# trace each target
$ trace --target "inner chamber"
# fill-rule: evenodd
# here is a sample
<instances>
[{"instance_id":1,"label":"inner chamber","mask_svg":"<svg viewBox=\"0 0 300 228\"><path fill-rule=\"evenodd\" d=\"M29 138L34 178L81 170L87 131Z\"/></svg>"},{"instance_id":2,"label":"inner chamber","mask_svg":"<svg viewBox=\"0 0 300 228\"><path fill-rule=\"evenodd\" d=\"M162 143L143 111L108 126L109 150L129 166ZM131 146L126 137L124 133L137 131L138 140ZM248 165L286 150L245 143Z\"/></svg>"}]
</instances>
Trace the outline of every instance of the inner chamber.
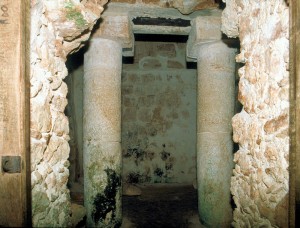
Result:
<instances>
[{"instance_id":1,"label":"inner chamber","mask_svg":"<svg viewBox=\"0 0 300 228\"><path fill-rule=\"evenodd\" d=\"M188 69L185 58L186 54L186 46L187 36L155 35L147 35L137 34L135 37L135 54L133 59L124 58L122 72L122 129L123 183L142 184L170 183L185 184L192 184L196 177L196 102L197 74L196 69Z\"/></svg>"},{"instance_id":2,"label":"inner chamber","mask_svg":"<svg viewBox=\"0 0 300 228\"><path fill-rule=\"evenodd\" d=\"M196 123L197 73L196 64L186 62L186 46L187 36L171 35L153 35L135 34L135 51L134 58L123 58L122 77L122 145L123 167L122 175L123 185L123 226L134 227L189 227L193 225L200 227L197 206L197 191L193 186L196 182Z\"/></svg>"},{"instance_id":3,"label":"inner chamber","mask_svg":"<svg viewBox=\"0 0 300 228\"><path fill-rule=\"evenodd\" d=\"M197 217L194 221L199 221L197 211L196 172L196 123L197 73L196 64L186 62L186 46L187 36L171 35L135 34L134 57L123 57L122 74L122 131L122 153L123 213L125 223L142 227L177 226L183 224L191 223L190 218ZM74 208L83 204L83 192L84 184L82 139L83 81L83 57L85 48L69 57L67 64L69 75L65 80L68 85L68 103L65 114L69 117L70 127L70 168L69 187ZM81 217L85 210L81 207Z\"/></svg>"}]
</instances>

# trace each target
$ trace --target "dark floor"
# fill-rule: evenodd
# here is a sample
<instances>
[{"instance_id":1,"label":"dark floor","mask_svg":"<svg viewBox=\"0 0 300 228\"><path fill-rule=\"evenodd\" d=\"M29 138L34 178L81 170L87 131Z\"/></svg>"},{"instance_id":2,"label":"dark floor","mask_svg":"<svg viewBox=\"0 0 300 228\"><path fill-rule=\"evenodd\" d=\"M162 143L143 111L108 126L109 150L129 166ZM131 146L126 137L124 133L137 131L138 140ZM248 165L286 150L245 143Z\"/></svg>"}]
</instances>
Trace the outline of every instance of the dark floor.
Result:
<instances>
[{"instance_id":1,"label":"dark floor","mask_svg":"<svg viewBox=\"0 0 300 228\"><path fill-rule=\"evenodd\" d=\"M139 196L123 196L123 221L122 228L197 228L204 228L199 222L197 207L197 192L192 186L167 184L154 184L156 185L139 186L143 193ZM83 205L83 190L81 186L75 188L75 190L71 191L71 198L74 203ZM300 213L300 205L297 203L296 208L296 227L300 227L300 217L298 216ZM83 220L75 227L85 227Z\"/></svg>"},{"instance_id":2,"label":"dark floor","mask_svg":"<svg viewBox=\"0 0 300 228\"><path fill-rule=\"evenodd\" d=\"M156 185L139 186L142 190L142 196L123 196L123 216L125 219L122 227L127 228L176 228L201 227L199 222L197 208L197 192L192 185L187 186L185 185L163 184L154 184Z\"/></svg>"}]
</instances>

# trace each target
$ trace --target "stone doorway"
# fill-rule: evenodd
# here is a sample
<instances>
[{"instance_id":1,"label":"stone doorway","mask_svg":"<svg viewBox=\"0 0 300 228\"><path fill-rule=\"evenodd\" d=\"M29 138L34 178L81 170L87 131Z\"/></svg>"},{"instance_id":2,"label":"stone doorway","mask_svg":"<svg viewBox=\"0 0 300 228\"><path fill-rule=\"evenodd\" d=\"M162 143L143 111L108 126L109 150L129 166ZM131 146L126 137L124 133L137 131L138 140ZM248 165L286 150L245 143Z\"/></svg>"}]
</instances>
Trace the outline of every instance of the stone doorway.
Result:
<instances>
[{"instance_id":1,"label":"stone doorway","mask_svg":"<svg viewBox=\"0 0 300 228\"><path fill-rule=\"evenodd\" d=\"M188 69L186 65L186 46L187 36L135 34L135 54L133 58L125 58L123 62L122 73L122 130L123 178L123 182L132 184L155 183L187 183L191 184L196 178L196 109L197 73L195 64L193 69Z\"/></svg>"},{"instance_id":2,"label":"stone doorway","mask_svg":"<svg viewBox=\"0 0 300 228\"><path fill-rule=\"evenodd\" d=\"M193 186L196 182L196 121L197 73L196 64L186 63L186 43L189 36L149 34L135 34L134 57L123 58L122 77L122 167L123 197L122 201L123 227L186 227L199 219L197 211L197 191Z\"/></svg>"},{"instance_id":3,"label":"stone doorway","mask_svg":"<svg viewBox=\"0 0 300 228\"><path fill-rule=\"evenodd\" d=\"M133 118L127 116L130 111L130 97L123 96L125 91L133 90L133 86L123 89L121 97L122 51L124 56L131 56L134 52L129 16L116 16L108 13L99 32L95 33L88 46L84 59L84 67L83 106L81 115L85 117L82 126L83 136L76 133L73 138L82 137L83 141L77 144L82 146L82 155L77 156L73 163L78 163L73 170L73 174L70 179L84 186L84 195L87 214L87 224L91 226L113 224L118 226L121 222L121 179L130 183L139 182L139 178L146 180L150 176L144 175L139 172L122 175L121 168L122 153L121 142L121 114L121 99L129 105L122 118ZM235 50L230 43L224 43L220 29L220 16L204 16L193 18L188 38L186 55L188 60L196 62L198 67L197 108L197 127L194 136L197 142L197 156L193 159L197 161L198 204L201 221L207 225L229 224L231 222L232 210L230 203L230 179L233 165L232 161L233 145L231 131L231 119L234 113L235 95ZM169 169L172 165L171 156L167 150L168 143L160 143L161 149L159 156L165 163L163 167L151 167L153 182L172 182ZM131 157L134 164L147 157L151 157L152 153L142 154L140 148L129 147L127 143L123 149L123 158ZM144 96L141 100L145 105L143 113L135 115L140 120L149 118L147 110L150 106L152 97ZM139 66L152 68L159 67L161 63L153 59L149 61L139 62ZM168 121L156 122L163 132L167 129ZM146 74L143 80L156 80L156 75ZM178 67L178 62L168 60L164 63ZM125 35L116 33L120 26L125 29ZM132 80L136 80L128 71L125 75ZM158 26L154 33L162 33L162 28ZM159 51L168 52L168 48L162 46ZM169 113L171 118L176 118L176 113ZM143 26L139 24L137 29L144 30ZM149 133L154 137L156 129ZM82 193L77 195L83 202ZM155 115L160 116L159 112L153 113L151 117ZM176 91L170 98L177 97ZM221 201L219 208L214 206ZM176 80L181 80L175 74ZM86 174L83 179L83 169ZM148 125L147 130L152 130ZM180 28L181 33L185 29ZM83 165L77 162L81 160ZM170 81L173 76L169 75Z\"/></svg>"}]
</instances>

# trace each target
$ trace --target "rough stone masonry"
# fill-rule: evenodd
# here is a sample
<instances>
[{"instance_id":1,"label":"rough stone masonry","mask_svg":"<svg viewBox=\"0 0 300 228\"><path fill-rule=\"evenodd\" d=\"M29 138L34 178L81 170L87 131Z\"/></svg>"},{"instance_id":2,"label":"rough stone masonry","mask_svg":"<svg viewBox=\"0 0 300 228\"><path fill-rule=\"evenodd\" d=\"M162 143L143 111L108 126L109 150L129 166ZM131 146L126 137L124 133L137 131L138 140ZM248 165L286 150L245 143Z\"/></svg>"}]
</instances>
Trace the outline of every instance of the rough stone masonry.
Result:
<instances>
[{"instance_id":1,"label":"rough stone masonry","mask_svg":"<svg viewBox=\"0 0 300 228\"><path fill-rule=\"evenodd\" d=\"M232 119L233 130L233 140L239 144L239 149L234 156L235 166L231 183L231 191L236 207L234 211L234 219L233 226L238 227L269 226L288 227L288 198L289 174L288 170L289 158L289 69L289 11L286 1L278 0L267 2L257 0L247 1L227 0L223 16L222 29L224 33L231 37L239 37L241 46L239 55L235 59L245 65L239 69L240 80L239 85L239 100L243 106L243 110Z\"/></svg>"}]
</instances>

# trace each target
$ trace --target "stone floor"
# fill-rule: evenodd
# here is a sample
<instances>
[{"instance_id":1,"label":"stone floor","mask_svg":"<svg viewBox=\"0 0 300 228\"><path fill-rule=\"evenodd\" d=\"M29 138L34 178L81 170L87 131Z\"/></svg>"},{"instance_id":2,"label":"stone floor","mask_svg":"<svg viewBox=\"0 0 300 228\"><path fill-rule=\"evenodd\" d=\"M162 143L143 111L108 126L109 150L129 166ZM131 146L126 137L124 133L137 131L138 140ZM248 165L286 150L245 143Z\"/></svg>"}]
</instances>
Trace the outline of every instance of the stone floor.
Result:
<instances>
[{"instance_id":1,"label":"stone floor","mask_svg":"<svg viewBox=\"0 0 300 228\"><path fill-rule=\"evenodd\" d=\"M197 190L194 189L192 185L157 184L153 185L138 185L142 192L141 196L123 196L123 223L121 228L204 228L204 226L200 224L197 209ZM74 207L75 216L73 226L74 227L85 227L85 222L82 214L83 208L79 206L83 205L83 187L80 185L74 185L74 187L71 191L71 195L72 201L77 205L72 205L72 211ZM296 226L294 227L300 227L300 217L296 216ZM296 205L296 215L300 212L300 205Z\"/></svg>"},{"instance_id":2,"label":"stone floor","mask_svg":"<svg viewBox=\"0 0 300 228\"><path fill-rule=\"evenodd\" d=\"M123 196L123 219L122 228L202 228L199 219L197 211L197 190L194 189L192 185L157 184L138 185L142 192L140 196ZM71 196L73 203L72 211L74 207L72 222L74 220L73 227L85 227L84 223L85 223L82 213L83 197L83 190L81 185L74 185L71 191Z\"/></svg>"},{"instance_id":3,"label":"stone floor","mask_svg":"<svg viewBox=\"0 0 300 228\"><path fill-rule=\"evenodd\" d=\"M198 228L202 227L199 221L197 210L197 192L192 185L157 184L151 185L139 186L143 193L139 196L123 196L123 221L122 228Z\"/></svg>"}]
</instances>

